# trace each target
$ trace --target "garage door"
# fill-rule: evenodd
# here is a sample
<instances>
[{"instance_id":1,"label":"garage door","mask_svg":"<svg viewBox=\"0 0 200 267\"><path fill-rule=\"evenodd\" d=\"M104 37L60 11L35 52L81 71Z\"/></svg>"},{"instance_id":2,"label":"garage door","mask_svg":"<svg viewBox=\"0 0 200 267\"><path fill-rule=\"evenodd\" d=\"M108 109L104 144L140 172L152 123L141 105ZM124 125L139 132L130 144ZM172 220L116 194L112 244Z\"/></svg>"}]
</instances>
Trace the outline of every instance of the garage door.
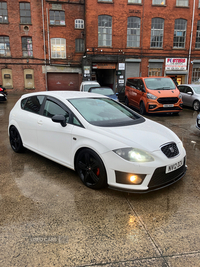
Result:
<instances>
[{"instance_id":1,"label":"garage door","mask_svg":"<svg viewBox=\"0 0 200 267\"><path fill-rule=\"evenodd\" d=\"M77 73L48 73L47 78L48 91L57 90L67 90L78 91L79 89L79 74Z\"/></svg>"}]
</instances>

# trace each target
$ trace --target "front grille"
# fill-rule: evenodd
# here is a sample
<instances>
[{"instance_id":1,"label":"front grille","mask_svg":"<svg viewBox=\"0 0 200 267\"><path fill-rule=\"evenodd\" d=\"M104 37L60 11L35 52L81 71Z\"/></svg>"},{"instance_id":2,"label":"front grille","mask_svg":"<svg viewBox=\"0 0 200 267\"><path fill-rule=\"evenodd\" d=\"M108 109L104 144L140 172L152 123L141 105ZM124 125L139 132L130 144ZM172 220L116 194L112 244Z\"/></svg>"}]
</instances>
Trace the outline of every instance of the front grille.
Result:
<instances>
[{"instance_id":1,"label":"front grille","mask_svg":"<svg viewBox=\"0 0 200 267\"><path fill-rule=\"evenodd\" d=\"M180 179L185 173L187 168L186 168L185 164L185 160L184 158L184 162L183 166L169 173L166 173L166 166L158 168L155 170L153 175L148 185L149 189L157 188L167 186L167 185L172 183Z\"/></svg>"},{"instance_id":2,"label":"front grille","mask_svg":"<svg viewBox=\"0 0 200 267\"><path fill-rule=\"evenodd\" d=\"M179 98L175 97L170 97L172 98L166 97L168 98L158 98L158 100L157 101L161 104L174 104L178 102Z\"/></svg>"},{"instance_id":3,"label":"front grille","mask_svg":"<svg viewBox=\"0 0 200 267\"><path fill-rule=\"evenodd\" d=\"M179 152L177 145L174 143L170 143L161 147L162 152L169 158L171 158L176 156L180 153Z\"/></svg>"}]
</instances>

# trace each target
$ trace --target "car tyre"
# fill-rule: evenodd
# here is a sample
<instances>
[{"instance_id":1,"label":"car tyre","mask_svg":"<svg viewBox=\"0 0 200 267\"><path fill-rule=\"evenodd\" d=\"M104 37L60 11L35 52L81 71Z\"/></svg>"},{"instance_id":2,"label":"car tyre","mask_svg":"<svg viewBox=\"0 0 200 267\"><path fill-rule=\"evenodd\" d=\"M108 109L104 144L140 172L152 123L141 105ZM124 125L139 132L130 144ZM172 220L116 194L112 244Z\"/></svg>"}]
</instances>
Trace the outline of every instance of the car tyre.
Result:
<instances>
[{"instance_id":1,"label":"car tyre","mask_svg":"<svg viewBox=\"0 0 200 267\"><path fill-rule=\"evenodd\" d=\"M10 144L13 150L17 153L19 153L23 151L23 144L21 138L21 137L16 127L15 126L11 126L9 132L9 134Z\"/></svg>"},{"instance_id":2,"label":"car tyre","mask_svg":"<svg viewBox=\"0 0 200 267\"><path fill-rule=\"evenodd\" d=\"M100 189L106 186L107 182L107 177L105 168L103 163L101 159L93 150L89 149L82 149L77 156L75 165L76 169L77 172L82 182L88 187L94 189Z\"/></svg>"},{"instance_id":3,"label":"car tyre","mask_svg":"<svg viewBox=\"0 0 200 267\"><path fill-rule=\"evenodd\" d=\"M147 112L146 111L145 106L143 102L141 102L140 105L140 114L143 115Z\"/></svg>"},{"instance_id":4,"label":"car tyre","mask_svg":"<svg viewBox=\"0 0 200 267\"><path fill-rule=\"evenodd\" d=\"M197 111L200 109L200 102L197 100L196 99L193 103L193 108L196 112Z\"/></svg>"}]
</instances>

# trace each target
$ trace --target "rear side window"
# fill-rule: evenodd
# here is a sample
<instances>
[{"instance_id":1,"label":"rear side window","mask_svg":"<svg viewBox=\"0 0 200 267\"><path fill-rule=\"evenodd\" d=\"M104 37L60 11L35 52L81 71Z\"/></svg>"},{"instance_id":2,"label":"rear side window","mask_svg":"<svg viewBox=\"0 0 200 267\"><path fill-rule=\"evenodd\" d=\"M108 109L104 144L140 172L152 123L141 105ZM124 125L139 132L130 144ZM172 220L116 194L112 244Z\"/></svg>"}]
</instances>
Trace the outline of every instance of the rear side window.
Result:
<instances>
[{"instance_id":1,"label":"rear side window","mask_svg":"<svg viewBox=\"0 0 200 267\"><path fill-rule=\"evenodd\" d=\"M44 96L32 96L27 98L26 98L21 101L21 108L27 111L32 112L38 114L39 114L40 109L44 99Z\"/></svg>"}]
</instances>

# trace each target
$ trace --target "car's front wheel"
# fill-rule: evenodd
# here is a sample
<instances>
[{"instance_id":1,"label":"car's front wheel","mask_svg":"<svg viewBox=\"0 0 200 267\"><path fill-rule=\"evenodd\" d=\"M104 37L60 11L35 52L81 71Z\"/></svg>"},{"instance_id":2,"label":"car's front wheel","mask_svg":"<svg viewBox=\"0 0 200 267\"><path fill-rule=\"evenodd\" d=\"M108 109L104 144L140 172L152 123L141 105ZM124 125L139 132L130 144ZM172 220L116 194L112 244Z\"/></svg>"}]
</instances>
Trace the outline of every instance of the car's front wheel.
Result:
<instances>
[{"instance_id":1,"label":"car's front wheel","mask_svg":"<svg viewBox=\"0 0 200 267\"><path fill-rule=\"evenodd\" d=\"M140 105L140 114L143 115L147 112L146 111L145 106L143 102L141 102Z\"/></svg>"},{"instance_id":2,"label":"car's front wheel","mask_svg":"<svg viewBox=\"0 0 200 267\"><path fill-rule=\"evenodd\" d=\"M23 148L23 144L21 138L21 137L16 127L15 126L11 126L9 132L10 136L9 134L10 144L13 150L17 153L22 152Z\"/></svg>"},{"instance_id":3,"label":"car's front wheel","mask_svg":"<svg viewBox=\"0 0 200 267\"><path fill-rule=\"evenodd\" d=\"M85 185L90 188L95 189L99 189L105 187L107 183L107 177L105 168L103 163L99 156L92 150L90 149L84 148L86 149L81 150L77 156L75 164L76 170L80 178Z\"/></svg>"},{"instance_id":4,"label":"car's front wheel","mask_svg":"<svg viewBox=\"0 0 200 267\"><path fill-rule=\"evenodd\" d=\"M193 104L193 108L196 112L197 111L200 109L200 102L197 100L195 100Z\"/></svg>"}]
</instances>

